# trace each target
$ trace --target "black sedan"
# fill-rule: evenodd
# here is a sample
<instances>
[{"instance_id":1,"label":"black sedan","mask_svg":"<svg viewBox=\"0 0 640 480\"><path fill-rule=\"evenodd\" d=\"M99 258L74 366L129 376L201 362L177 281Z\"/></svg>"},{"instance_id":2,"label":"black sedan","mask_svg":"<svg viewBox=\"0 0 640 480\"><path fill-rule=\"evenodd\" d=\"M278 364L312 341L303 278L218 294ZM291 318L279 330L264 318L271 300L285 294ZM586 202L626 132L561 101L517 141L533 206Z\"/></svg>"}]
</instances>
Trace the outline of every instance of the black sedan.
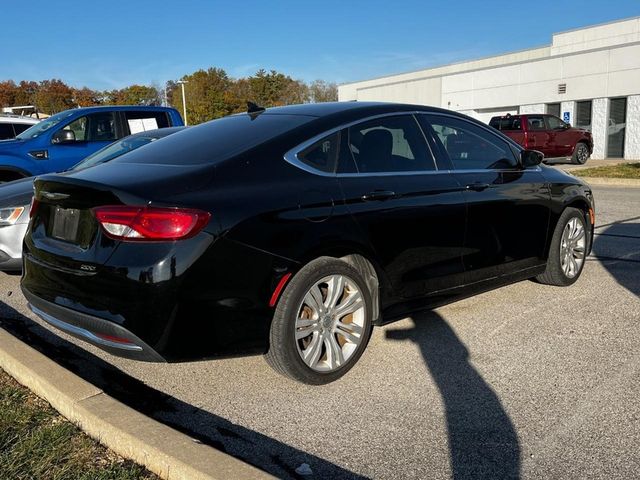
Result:
<instances>
[{"instance_id":1,"label":"black sedan","mask_svg":"<svg viewBox=\"0 0 640 480\"><path fill-rule=\"evenodd\" d=\"M373 327L495 287L530 278L552 285L569 286L578 279L593 241L594 207L591 189L578 178L540 164L543 154L523 149L494 129L461 114L423 106L352 102L289 106L264 110L259 108L190 128L98 167L62 176L42 176L35 183L35 197L25 243L22 289L33 311L54 326L117 355L148 361L177 361L260 351L277 371L302 382L321 385L341 377L355 364L367 345Z\"/></svg>"}]
</instances>

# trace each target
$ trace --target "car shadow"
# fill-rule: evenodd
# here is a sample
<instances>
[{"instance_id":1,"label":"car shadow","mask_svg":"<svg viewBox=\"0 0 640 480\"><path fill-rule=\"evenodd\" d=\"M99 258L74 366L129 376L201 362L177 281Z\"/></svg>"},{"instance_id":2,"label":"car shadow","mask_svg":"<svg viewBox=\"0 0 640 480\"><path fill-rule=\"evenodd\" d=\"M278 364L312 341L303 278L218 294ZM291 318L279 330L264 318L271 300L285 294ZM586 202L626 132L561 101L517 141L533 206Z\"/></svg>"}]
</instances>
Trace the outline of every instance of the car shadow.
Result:
<instances>
[{"instance_id":1,"label":"car shadow","mask_svg":"<svg viewBox=\"0 0 640 480\"><path fill-rule=\"evenodd\" d=\"M520 475L520 445L514 426L496 394L469 361L469 351L442 317L434 312L413 316L414 328L407 330L386 330L386 337L393 340L410 340L418 345L430 373L438 388L444 404L447 423L452 479L517 479Z\"/></svg>"},{"instance_id":2,"label":"car shadow","mask_svg":"<svg viewBox=\"0 0 640 480\"><path fill-rule=\"evenodd\" d=\"M599 261L619 284L640 298L640 217L631 218L596 227L596 234L592 251L589 261Z\"/></svg>"},{"instance_id":3,"label":"car shadow","mask_svg":"<svg viewBox=\"0 0 640 480\"><path fill-rule=\"evenodd\" d=\"M147 385L87 351L61 338L4 303L0 301L0 327L80 377L101 389L107 394L140 412L165 424L201 442L231 455L257 467L279 478L292 479L310 478L297 473L295 469L305 462L312 468L314 478L326 478L355 479L366 478L323 459L290 446L268 436L231 422L221 417L180 400Z\"/></svg>"}]
</instances>

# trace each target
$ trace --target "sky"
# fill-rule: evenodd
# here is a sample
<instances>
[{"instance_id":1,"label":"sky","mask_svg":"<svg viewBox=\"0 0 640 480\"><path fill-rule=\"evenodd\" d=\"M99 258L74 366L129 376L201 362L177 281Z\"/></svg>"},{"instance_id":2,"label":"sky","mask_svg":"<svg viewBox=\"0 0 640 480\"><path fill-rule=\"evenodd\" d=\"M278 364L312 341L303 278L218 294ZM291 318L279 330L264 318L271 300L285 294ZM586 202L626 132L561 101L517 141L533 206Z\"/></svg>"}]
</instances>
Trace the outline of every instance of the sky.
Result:
<instances>
[{"instance_id":1,"label":"sky","mask_svg":"<svg viewBox=\"0 0 640 480\"><path fill-rule=\"evenodd\" d=\"M32 0L24 3L5 0L0 7L0 80L37 80L58 78L75 87L87 86L94 89L116 89L135 83L163 85L165 81L209 67L221 67L233 78L249 76L261 68L276 70L305 81L320 79L341 83L397 73L550 44L553 33L640 15L640 0L514 0L508 1L432 0L271 0L255 1L179 0L171 2L159 0L67 0L63 2Z\"/></svg>"}]
</instances>

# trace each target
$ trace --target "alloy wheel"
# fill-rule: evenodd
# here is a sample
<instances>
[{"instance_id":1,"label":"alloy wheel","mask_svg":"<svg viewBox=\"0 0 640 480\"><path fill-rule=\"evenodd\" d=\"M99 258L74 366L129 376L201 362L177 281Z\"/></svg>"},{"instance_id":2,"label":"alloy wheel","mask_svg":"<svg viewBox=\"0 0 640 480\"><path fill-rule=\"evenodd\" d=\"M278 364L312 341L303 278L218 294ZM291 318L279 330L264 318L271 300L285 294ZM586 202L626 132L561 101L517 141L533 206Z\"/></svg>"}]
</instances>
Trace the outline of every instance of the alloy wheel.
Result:
<instances>
[{"instance_id":1,"label":"alloy wheel","mask_svg":"<svg viewBox=\"0 0 640 480\"><path fill-rule=\"evenodd\" d=\"M586 233L583 225L578 218L574 217L569 220L564 229L560 246L560 258L562 271L566 277L571 279L577 276L581 268L585 258L586 246Z\"/></svg>"},{"instance_id":2,"label":"alloy wheel","mask_svg":"<svg viewBox=\"0 0 640 480\"><path fill-rule=\"evenodd\" d=\"M332 275L323 278L315 283L306 293L298 311L295 323L295 339L300 356L307 366L315 371L326 372L334 371L347 363L356 351L365 336L364 330L366 314L364 298L357 285L352 279L343 275Z\"/></svg>"}]
</instances>

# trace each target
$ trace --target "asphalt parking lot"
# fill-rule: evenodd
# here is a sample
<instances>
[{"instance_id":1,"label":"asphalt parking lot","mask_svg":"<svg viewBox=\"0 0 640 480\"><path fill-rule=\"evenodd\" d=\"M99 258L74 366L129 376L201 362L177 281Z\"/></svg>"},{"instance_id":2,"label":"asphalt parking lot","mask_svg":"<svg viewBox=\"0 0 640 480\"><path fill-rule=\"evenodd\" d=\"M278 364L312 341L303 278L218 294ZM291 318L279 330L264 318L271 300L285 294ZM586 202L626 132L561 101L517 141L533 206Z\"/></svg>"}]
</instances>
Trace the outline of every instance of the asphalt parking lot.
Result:
<instances>
[{"instance_id":1,"label":"asphalt parking lot","mask_svg":"<svg viewBox=\"0 0 640 480\"><path fill-rule=\"evenodd\" d=\"M114 396L152 416L283 478L297 478L295 469L306 462L315 474L311 478L640 478L640 230L640 188L596 188L597 232L594 250L578 283L564 290L527 281L493 291L375 330L365 355L345 378L328 386L310 387L287 380L273 372L260 356L169 365L139 363L116 358L68 337L52 335L28 312L15 275L0 274L0 325Z\"/></svg>"}]
</instances>

